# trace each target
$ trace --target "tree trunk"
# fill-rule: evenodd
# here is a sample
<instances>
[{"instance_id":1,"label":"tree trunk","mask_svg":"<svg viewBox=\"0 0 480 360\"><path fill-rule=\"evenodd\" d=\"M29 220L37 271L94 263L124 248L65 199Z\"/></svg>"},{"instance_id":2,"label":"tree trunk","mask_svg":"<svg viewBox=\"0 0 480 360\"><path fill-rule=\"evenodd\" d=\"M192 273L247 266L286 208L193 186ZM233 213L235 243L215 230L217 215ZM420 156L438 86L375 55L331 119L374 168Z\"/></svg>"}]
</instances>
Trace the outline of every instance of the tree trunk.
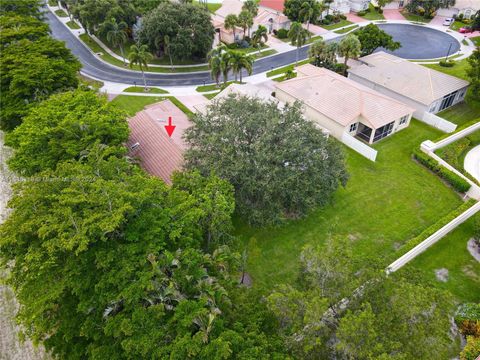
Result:
<instances>
[{"instance_id":1,"label":"tree trunk","mask_svg":"<svg viewBox=\"0 0 480 360\"><path fill-rule=\"evenodd\" d=\"M239 74L239 78L241 84L242 82L242 69L240 69Z\"/></svg>"},{"instance_id":2,"label":"tree trunk","mask_svg":"<svg viewBox=\"0 0 480 360\"><path fill-rule=\"evenodd\" d=\"M142 66L140 66L140 68L141 70L144 83L144 89L147 90L147 85L144 71Z\"/></svg>"},{"instance_id":3,"label":"tree trunk","mask_svg":"<svg viewBox=\"0 0 480 360\"><path fill-rule=\"evenodd\" d=\"M299 52L300 47L298 46L297 45L296 58L295 66L296 68L298 64Z\"/></svg>"},{"instance_id":4,"label":"tree trunk","mask_svg":"<svg viewBox=\"0 0 480 360\"><path fill-rule=\"evenodd\" d=\"M125 65L126 67L126 62L125 58L123 45L120 45L120 49L123 60L124 67Z\"/></svg>"},{"instance_id":5,"label":"tree trunk","mask_svg":"<svg viewBox=\"0 0 480 360\"><path fill-rule=\"evenodd\" d=\"M172 71L174 71L174 69L172 57L170 53L170 49L169 51L169 55L170 63Z\"/></svg>"},{"instance_id":6,"label":"tree trunk","mask_svg":"<svg viewBox=\"0 0 480 360\"><path fill-rule=\"evenodd\" d=\"M344 75L347 76L347 64L349 57L347 56L345 56L344 61Z\"/></svg>"}]
</instances>

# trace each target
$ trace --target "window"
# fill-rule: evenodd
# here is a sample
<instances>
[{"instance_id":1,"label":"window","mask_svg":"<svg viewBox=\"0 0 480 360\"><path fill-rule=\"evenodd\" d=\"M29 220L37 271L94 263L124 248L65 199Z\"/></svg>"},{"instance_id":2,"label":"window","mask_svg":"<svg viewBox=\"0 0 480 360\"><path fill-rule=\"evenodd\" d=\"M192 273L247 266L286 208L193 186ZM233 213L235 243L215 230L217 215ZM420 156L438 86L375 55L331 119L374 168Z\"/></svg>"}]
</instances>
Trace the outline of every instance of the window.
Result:
<instances>
[{"instance_id":1,"label":"window","mask_svg":"<svg viewBox=\"0 0 480 360\"><path fill-rule=\"evenodd\" d=\"M399 125L403 125L403 124L407 123L408 119L408 115L404 116L400 119Z\"/></svg>"},{"instance_id":2,"label":"window","mask_svg":"<svg viewBox=\"0 0 480 360\"><path fill-rule=\"evenodd\" d=\"M350 128L349 132L351 133L356 131L358 127L358 123L355 123L350 125Z\"/></svg>"},{"instance_id":3,"label":"window","mask_svg":"<svg viewBox=\"0 0 480 360\"><path fill-rule=\"evenodd\" d=\"M453 104L455 98L458 92L459 91L455 91L443 97L439 110L440 111L441 111L449 107Z\"/></svg>"}]
</instances>

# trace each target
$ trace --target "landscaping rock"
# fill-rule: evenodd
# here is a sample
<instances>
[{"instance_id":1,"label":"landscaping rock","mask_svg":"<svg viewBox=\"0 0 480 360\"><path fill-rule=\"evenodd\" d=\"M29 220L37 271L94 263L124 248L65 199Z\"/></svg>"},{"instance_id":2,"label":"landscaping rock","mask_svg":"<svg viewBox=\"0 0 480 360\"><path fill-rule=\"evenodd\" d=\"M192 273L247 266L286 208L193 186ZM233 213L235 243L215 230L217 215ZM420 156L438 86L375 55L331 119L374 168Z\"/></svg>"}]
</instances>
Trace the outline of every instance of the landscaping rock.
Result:
<instances>
[{"instance_id":1,"label":"landscaping rock","mask_svg":"<svg viewBox=\"0 0 480 360\"><path fill-rule=\"evenodd\" d=\"M448 280L449 273L448 269L444 268L439 269L435 270L435 273L437 280L443 282L447 282Z\"/></svg>"},{"instance_id":2,"label":"landscaping rock","mask_svg":"<svg viewBox=\"0 0 480 360\"><path fill-rule=\"evenodd\" d=\"M473 238L471 238L467 243L467 248L470 254L479 262L480 262L480 248Z\"/></svg>"}]
</instances>

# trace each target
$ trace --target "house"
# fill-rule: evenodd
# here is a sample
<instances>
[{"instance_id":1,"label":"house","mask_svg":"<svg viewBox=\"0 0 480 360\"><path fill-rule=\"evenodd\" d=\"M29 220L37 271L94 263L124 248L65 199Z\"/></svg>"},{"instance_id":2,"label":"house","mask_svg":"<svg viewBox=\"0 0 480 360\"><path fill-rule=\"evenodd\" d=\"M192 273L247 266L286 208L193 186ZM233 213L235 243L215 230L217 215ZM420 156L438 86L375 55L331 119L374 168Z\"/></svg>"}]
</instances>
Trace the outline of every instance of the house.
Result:
<instances>
[{"instance_id":1,"label":"house","mask_svg":"<svg viewBox=\"0 0 480 360\"><path fill-rule=\"evenodd\" d=\"M404 103L415 109L414 116L421 120L429 113L434 114L463 101L465 97L469 83L464 80L437 71L384 52L378 52L359 59L362 64L349 69L349 79Z\"/></svg>"},{"instance_id":2,"label":"house","mask_svg":"<svg viewBox=\"0 0 480 360\"><path fill-rule=\"evenodd\" d=\"M242 0L224 0L221 7L212 15L212 23L218 36L217 42L223 42L229 44L234 43L234 42L243 38L243 29L237 26L233 32L233 29L226 29L224 25L225 19L229 14L239 15L242 10L243 4Z\"/></svg>"},{"instance_id":3,"label":"house","mask_svg":"<svg viewBox=\"0 0 480 360\"><path fill-rule=\"evenodd\" d=\"M437 12L438 15L451 17L457 15L463 14L464 18L469 19L478 11L480 10L480 0L456 0L455 5L452 6L446 9L439 9Z\"/></svg>"},{"instance_id":4,"label":"house","mask_svg":"<svg viewBox=\"0 0 480 360\"><path fill-rule=\"evenodd\" d=\"M297 78L275 84L275 95L277 99L286 103L293 103L300 100L304 105L304 115L308 119L327 129L335 137L341 141L345 140L345 134L358 138L369 144L376 142L388 136L409 126L414 109L398 101L329 70L324 68L319 68L307 63L297 68Z\"/></svg>"},{"instance_id":5,"label":"house","mask_svg":"<svg viewBox=\"0 0 480 360\"><path fill-rule=\"evenodd\" d=\"M168 99L148 106L128 120L130 131L130 135L127 144L129 151L129 156L140 159L140 164L149 174L161 178L166 184L171 184L171 176L174 171L181 170L183 162L183 152L186 146L182 138L184 132L191 124L186 115ZM168 137L165 127L168 123L168 117L172 117L172 125L176 125L172 137Z\"/></svg>"},{"instance_id":6,"label":"house","mask_svg":"<svg viewBox=\"0 0 480 360\"><path fill-rule=\"evenodd\" d=\"M275 30L284 29L289 29L291 22L281 11L274 10L263 6L259 6L257 15L254 19L254 24L251 30L253 32L261 25L267 28L269 33L271 33Z\"/></svg>"}]
</instances>

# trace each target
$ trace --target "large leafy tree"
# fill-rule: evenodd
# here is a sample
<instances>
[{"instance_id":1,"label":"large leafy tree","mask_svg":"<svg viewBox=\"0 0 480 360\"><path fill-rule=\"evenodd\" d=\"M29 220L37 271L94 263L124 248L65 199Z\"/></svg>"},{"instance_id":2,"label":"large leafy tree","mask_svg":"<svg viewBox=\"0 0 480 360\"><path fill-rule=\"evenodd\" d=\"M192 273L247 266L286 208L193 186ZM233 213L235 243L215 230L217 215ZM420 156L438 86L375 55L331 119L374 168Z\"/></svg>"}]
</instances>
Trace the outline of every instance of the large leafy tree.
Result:
<instances>
[{"instance_id":1,"label":"large leafy tree","mask_svg":"<svg viewBox=\"0 0 480 360\"><path fill-rule=\"evenodd\" d=\"M7 143L15 149L13 156L9 159L9 165L12 169L25 175L32 175L43 170L54 169L57 163L64 160L79 159L83 151L96 143L114 146L120 145L127 141L129 131L125 114L113 105L108 103L105 97L97 95L93 91L81 89L52 96L32 109L28 115L24 117L22 124L7 136Z\"/></svg>"},{"instance_id":2,"label":"large leafy tree","mask_svg":"<svg viewBox=\"0 0 480 360\"><path fill-rule=\"evenodd\" d=\"M82 68L78 61L65 46L64 43L48 37L43 37L33 41L23 39L13 43L1 51L0 58L0 97L2 105L0 109L0 121L2 129L12 129L21 122L22 118L33 104L46 98L50 95L77 87L78 83L77 72Z\"/></svg>"},{"instance_id":3,"label":"large leafy tree","mask_svg":"<svg viewBox=\"0 0 480 360\"><path fill-rule=\"evenodd\" d=\"M355 36L356 35L361 44L361 55L364 56L368 55L372 53L377 49L381 47L391 51L399 49L401 46L400 42L393 41L392 36L388 34L384 31L380 29L377 25L373 24L369 24L366 26L361 28L355 32Z\"/></svg>"},{"instance_id":4,"label":"large leafy tree","mask_svg":"<svg viewBox=\"0 0 480 360\"><path fill-rule=\"evenodd\" d=\"M19 40L26 39L33 41L48 35L49 31L48 25L42 21L30 16L24 16L13 14L9 14L0 16L0 47L3 48Z\"/></svg>"},{"instance_id":5,"label":"large leafy tree","mask_svg":"<svg viewBox=\"0 0 480 360\"><path fill-rule=\"evenodd\" d=\"M17 15L27 16L31 16L36 18L42 20L44 16L43 12L40 10L43 4L43 0L2 0L0 3L0 14L13 13Z\"/></svg>"},{"instance_id":6,"label":"large leafy tree","mask_svg":"<svg viewBox=\"0 0 480 360\"><path fill-rule=\"evenodd\" d=\"M213 170L218 176L231 182L235 189L237 211L251 223L258 224L277 222L285 218L302 216L311 209L327 203L340 184L346 185L347 177L342 151L334 141L325 137L315 125L303 118L300 105L288 106L281 110L273 103L265 103L257 99L238 96L234 96L211 105L205 115L198 114L193 118L194 126L187 131L186 138L190 146L185 155L188 168L195 168L206 174Z\"/></svg>"},{"instance_id":7,"label":"large leafy tree","mask_svg":"<svg viewBox=\"0 0 480 360\"><path fill-rule=\"evenodd\" d=\"M148 45L152 51L161 56L165 51L165 35L168 35L170 41L169 48L174 59L205 59L212 46L214 35L214 28L211 22L210 15L204 8L188 3L178 3L164 2L143 18L142 25L139 35L140 42Z\"/></svg>"},{"instance_id":8,"label":"large leafy tree","mask_svg":"<svg viewBox=\"0 0 480 360\"><path fill-rule=\"evenodd\" d=\"M316 0L286 0L284 4L284 14L293 22L301 22L316 23L316 21L320 15L321 11L319 4Z\"/></svg>"},{"instance_id":9,"label":"large leafy tree","mask_svg":"<svg viewBox=\"0 0 480 360\"><path fill-rule=\"evenodd\" d=\"M471 92L475 98L480 98L480 48L477 48L467 60L469 66L466 71L470 84Z\"/></svg>"},{"instance_id":10,"label":"large leafy tree","mask_svg":"<svg viewBox=\"0 0 480 360\"><path fill-rule=\"evenodd\" d=\"M336 238L329 239L324 247L306 247L301 256L301 275L296 287L284 286L277 288L268 298L269 306L277 315L285 342L295 357L305 359L331 358L364 360L371 359L430 359L433 352L439 358L447 358L454 342L450 335L450 318L453 310L453 300L448 293L417 281L418 276L406 273L408 280L395 274L387 277L376 260L361 258L353 251L351 240Z\"/></svg>"},{"instance_id":11,"label":"large leafy tree","mask_svg":"<svg viewBox=\"0 0 480 360\"><path fill-rule=\"evenodd\" d=\"M253 324L233 307L233 296L242 296L235 287L235 278L230 276L237 263L236 256L224 247L213 249L209 254L200 249L218 244L230 227L229 220L233 207L232 188L214 176L202 178L197 174L182 174L175 177L173 186L169 188L159 180L145 175L141 170L118 155L118 149L93 145L82 159L58 163L55 170L48 170L17 185L10 205L15 210L0 228L0 247L4 264L10 268L10 284L15 290L21 306L19 318L31 339L43 341L47 349L62 359L92 358L109 359L192 357L203 359L220 358L226 354L258 354L262 359L279 350L269 345L267 331L268 318L259 316Z\"/></svg>"}]
</instances>

